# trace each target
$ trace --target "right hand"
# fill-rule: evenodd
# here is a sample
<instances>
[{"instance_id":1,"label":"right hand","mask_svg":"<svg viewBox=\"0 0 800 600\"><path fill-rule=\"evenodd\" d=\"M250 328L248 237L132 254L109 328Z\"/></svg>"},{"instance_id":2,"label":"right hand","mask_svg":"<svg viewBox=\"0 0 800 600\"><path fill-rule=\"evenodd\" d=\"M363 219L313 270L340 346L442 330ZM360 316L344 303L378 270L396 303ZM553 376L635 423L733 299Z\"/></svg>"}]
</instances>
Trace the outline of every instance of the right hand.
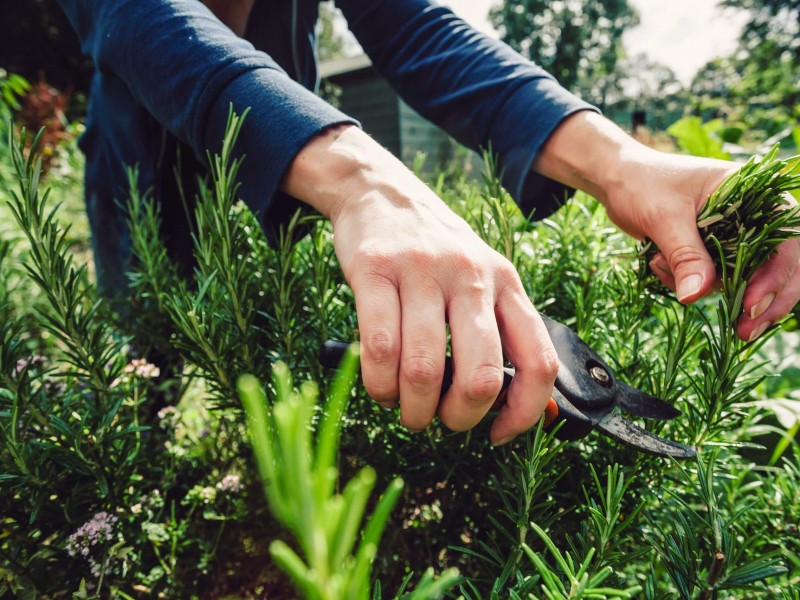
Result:
<instances>
[{"instance_id":1,"label":"right hand","mask_svg":"<svg viewBox=\"0 0 800 600\"><path fill-rule=\"evenodd\" d=\"M484 243L475 232L409 170L356 127L337 127L314 138L295 159L284 183L284 190L318 209L332 220L335 248L345 276L354 293L361 341L361 369L366 390L376 401L387 406L400 405L401 422L413 431L426 428L436 414L449 429L461 431L474 427L488 412L502 387L504 354L516 368L506 401L492 427L490 435L493 444L504 444L538 423L551 395L559 361L541 319L531 304L511 263ZM443 398L439 399L447 347L447 323L450 329L454 373L453 383Z\"/></svg>"}]
</instances>

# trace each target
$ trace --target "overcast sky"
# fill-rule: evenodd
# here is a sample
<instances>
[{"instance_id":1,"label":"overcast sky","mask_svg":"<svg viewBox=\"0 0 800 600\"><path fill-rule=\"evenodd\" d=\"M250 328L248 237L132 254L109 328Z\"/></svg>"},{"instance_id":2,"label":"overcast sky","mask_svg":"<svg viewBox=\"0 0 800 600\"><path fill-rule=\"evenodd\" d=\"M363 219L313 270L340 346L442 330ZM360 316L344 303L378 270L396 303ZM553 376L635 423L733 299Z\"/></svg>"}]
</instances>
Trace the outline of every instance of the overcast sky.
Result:
<instances>
[{"instance_id":1,"label":"overcast sky","mask_svg":"<svg viewBox=\"0 0 800 600\"><path fill-rule=\"evenodd\" d=\"M703 64L716 57L729 55L735 48L739 32L748 15L718 8L718 0L628 0L640 13L641 25L626 33L624 41L629 54L645 52L652 58L670 67L685 85ZM450 6L456 13L474 26L488 33L493 33L487 18L489 9L498 0L441 0L442 4Z\"/></svg>"}]
</instances>

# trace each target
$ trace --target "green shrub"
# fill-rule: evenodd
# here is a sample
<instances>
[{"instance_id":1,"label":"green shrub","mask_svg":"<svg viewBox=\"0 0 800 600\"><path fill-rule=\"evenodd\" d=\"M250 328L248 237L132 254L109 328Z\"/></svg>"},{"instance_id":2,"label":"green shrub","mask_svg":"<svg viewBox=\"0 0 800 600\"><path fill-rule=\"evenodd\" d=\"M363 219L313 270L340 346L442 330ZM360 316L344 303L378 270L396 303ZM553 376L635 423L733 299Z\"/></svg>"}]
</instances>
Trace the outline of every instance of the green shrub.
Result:
<instances>
[{"instance_id":1,"label":"green shrub","mask_svg":"<svg viewBox=\"0 0 800 600\"><path fill-rule=\"evenodd\" d=\"M484 183L471 182L453 170L431 184L484 238L515 264L538 309L576 329L624 380L672 402L684 413L676 421L646 426L677 441L702 445L696 462L683 464L638 453L596 434L575 442L559 442L539 428L504 448L490 446L486 422L468 433L452 433L436 422L420 435L403 430L395 413L375 406L356 383L332 438L323 409L314 408L308 381L317 381L321 395L342 403L347 396L317 364L317 350L325 338L356 339L354 302L336 264L328 225L310 215L298 215L271 248L251 214L237 201L232 150L241 120L232 116L227 140L196 202L195 274L190 282L178 279L159 238L159 208L133 182L128 209L135 257L130 274L135 320L122 320L96 292L84 264L71 253L66 230L40 186L35 159L24 159L18 143L9 142L18 190L9 203L25 239L9 232L0 252L0 306L0 512L2 516L0 591L46 595L77 592L78 596L165 597L294 597L267 552L272 543L286 567L290 549L304 564L294 574L308 572L311 528L279 510L270 518L235 387L241 376L249 373L265 386L255 394L268 419L293 421L302 444L274 455L275 468L317 460L309 449L325 445L326 464L336 466L321 478L331 507L355 493L349 483L338 489L332 481L362 481L365 471L381 491L399 476L405 482L372 564L372 598L399 589L398 596L434 583L428 572L457 567L463 578L457 592L466 598L775 597L798 592L800 547L794 516L800 513L800 446L764 409L771 392L789 395L763 363L795 354L795 348L764 341L746 344L732 339L737 285L694 307L684 307L649 287L637 271L637 248L611 225L597 201L580 194L549 218L532 225L513 205L490 170ZM342 556L357 552L360 517L377 509L361 490ZM143 361L153 348L183 367L165 382ZM13 291L17 280L37 290L33 311ZM293 392L286 369L275 383L271 372L278 361L287 364L299 391ZM762 451L765 428L783 433ZM282 402L303 400L291 420Z\"/></svg>"}]
</instances>

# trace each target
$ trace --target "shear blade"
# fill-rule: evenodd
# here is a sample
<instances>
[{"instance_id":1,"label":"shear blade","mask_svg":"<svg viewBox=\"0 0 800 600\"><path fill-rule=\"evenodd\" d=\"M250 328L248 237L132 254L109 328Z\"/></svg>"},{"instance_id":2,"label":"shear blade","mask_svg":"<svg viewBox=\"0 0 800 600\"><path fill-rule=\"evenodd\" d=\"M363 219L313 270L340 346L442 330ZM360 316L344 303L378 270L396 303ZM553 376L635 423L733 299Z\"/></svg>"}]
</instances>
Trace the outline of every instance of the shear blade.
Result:
<instances>
[{"instance_id":1,"label":"shear blade","mask_svg":"<svg viewBox=\"0 0 800 600\"><path fill-rule=\"evenodd\" d=\"M606 415L597 423L596 427L612 438L642 451L662 456L671 456L675 458L691 458L695 456L697 449L693 446L686 446L660 437L626 420L617 413L613 411Z\"/></svg>"},{"instance_id":2,"label":"shear blade","mask_svg":"<svg viewBox=\"0 0 800 600\"><path fill-rule=\"evenodd\" d=\"M638 417L662 420L670 420L675 418L681 414L679 410L659 398L649 395L621 381L616 381L618 405L627 412Z\"/></svg>"}]
</instances>

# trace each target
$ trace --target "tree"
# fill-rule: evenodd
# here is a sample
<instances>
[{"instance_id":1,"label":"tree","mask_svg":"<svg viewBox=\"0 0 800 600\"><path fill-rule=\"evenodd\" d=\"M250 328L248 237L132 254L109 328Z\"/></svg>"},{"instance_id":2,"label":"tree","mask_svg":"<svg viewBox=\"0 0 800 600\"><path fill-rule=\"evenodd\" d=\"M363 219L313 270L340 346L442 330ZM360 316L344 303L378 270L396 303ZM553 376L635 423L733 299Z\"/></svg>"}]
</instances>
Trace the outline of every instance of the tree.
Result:
<instances>
[{"instance_id":1,"label":"tree","mask_svg":"<svg viewBox=\"0 0 800 600\"><path fill-rule=\"evenodd\" d=\"M686 96L684 86L677 78L673 70L642 52L619 61L615 81L615 96L609 98L617 109L636 111L645 111L647 116L647 126L652 129L664 129L681 114L686 103Z\"/></svg>"},{"instance_id":2,"label":"tree","mask_svg":"<svg viewBox=\"0 0 800 600\"><path fill-rule=\"evenodd\" d=\"M319 18L317 26L318 59L320 62L333 59L340 58L345 55L347 47L347 41L343 36L340 30L337 29L337 21L344 19L331 1L325 1L320 4L319 9Z\"/></svg>"},{"instance_id":3,"label":"tree","mask_svg":"<svg viewBox=\"0 0 800 600\"><path fill-rule=\"evenodd\" d=\"M601 1L597 0L520 0L502 3L490 10L490 18L503 40L522 54L539 64L556 77L562 85L584 96L602 107L613 84L613 76L621 50L623 31L639 23L638 13L624 0Z\"/></svg>"},{"instance_id":4,"label":"tree","mask_svg":"<svg viewBox=\"0 0 800 600\"><path fill-rule=\"evenodd\" d=\"M800 51L800 0L722 0L719 5L723 6L748 11L752 17L743 30L741 40L743 47L750 48L759 45L766 41L774 45L774 50L780 53L786 52L793 53L796 62Z\"/></svg>"},{"instance_id":5,"label":"tree","mask_svg":"<svg viewBox=\"0 0 800 600\"><path fill-rule=\"evenodd\" d=\"M740 37L740 51L737 56L742 64L743 78L734 91L741 99L757 99L760 103L781 106L790 111L800 102L800 0L724 0L721 5L749 11L751 16Z\"/></svg>"},{"instance_id":6,"label":"tree","mask_svg":"<svg viewBox=\"0 0 800 600\"><path fill-rule=\"evenodd\" d=\"M696 109L702 113L721 113L741 122L744 128L761 130L765 138L785 130L800 118L800 23L800 0L723 0L719 5L749 12L750 18L741 33L739 47L732 56L713 61L704 66L693 79L691 90L696 100Z\"/></svg>"}]
</instances>

